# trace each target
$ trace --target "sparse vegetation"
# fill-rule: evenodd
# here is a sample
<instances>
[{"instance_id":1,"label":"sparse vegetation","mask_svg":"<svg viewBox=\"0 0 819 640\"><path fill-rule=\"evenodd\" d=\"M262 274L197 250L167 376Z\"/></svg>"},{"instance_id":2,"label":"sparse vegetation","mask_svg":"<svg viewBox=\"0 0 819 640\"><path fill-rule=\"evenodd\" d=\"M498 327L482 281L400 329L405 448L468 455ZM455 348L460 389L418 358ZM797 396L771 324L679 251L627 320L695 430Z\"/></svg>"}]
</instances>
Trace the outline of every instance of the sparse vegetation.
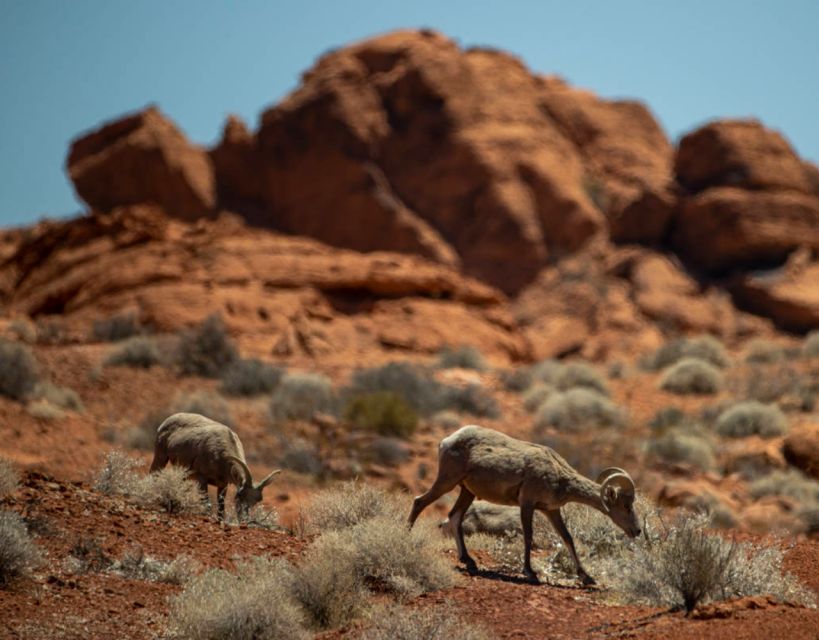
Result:
<instances>
[{"instance_id":1,"label":"sparse vegetation","mask_svg":"<svg viewBox=\"0 0 819 640\"><path fill-rule=\"evenodd\" d=\"M577 387L590 389L606 396L609 392L603 375L592 366L584 362L573 362L566 364L556 360L549 359L540 362L533 367L532 372L534 378L548 384L561 391L566 391Z\"/></svg>"},{"instance_id":2,"label":"sparse vegetation","mask_svg":"<svg viewBox=\"0 0 819 640\"><path fill-rule=\"evenodd\" d=\"M306 516L310 529L316 532L337 531L353 527L366 521L380 516L384 516L402 519L406 517L406 506L392 494L371 485L354 482L347 482L323 491L314 496L306 512Z\"/></svg>"},{"instance_id":3,"label":"sparse vegetation","mask_svg":"<svg viewBox=\"0 0 819 640\"><path fill-rule=\"evenodd\" d=\"M815 330L808 333L803 343L802 350L803 355L808 358L814 358L819 357L819 330Z\"/></svg>"},{"instance_id":4,"label":"sparse vegetation","mask_svg":"<svg viewBox=\"0 0 819 640\"><path fill-rule=\"evenodd\" d=\"M354 554L350 553L336 556L332 547L319 544L311 548L306 559L295 574L294 585L294 595L313 627L319 629L328 629L337 627L347 623L361 614L367 606L367 591L354 563Z\"/></svg>"},{"instance_id":5,"label":"sparse vegetation","mask_svg":"<svg viewBox=\"0 0 819 640\"><path fill-rule=\"evenodd\" d=\"M669 407L664 407L657 411L649 423L649 426L653 431L661 433L670 428L680 426L686 421L687 417L683 411L676 407L671 406Z\"/></svg>"},{"instance_id":6,"label":"sparse vegetation","mask_svg":"<svg viewBox=\"0 0 819 640\"><path fill-rule=\"evenodd\" d=\"M367 448L368 459L378 464L389 466L396 466L408 460L410 456L410 451L406 443L399 439L390 437L381 437L373 440Z\"/></svg>"},{"instance_id":7,"label":"sparse vegetation","mask_svg":"<svg viewBox=\"0 0 819 640\"><path fill-rule=\"evenodd\" d=\"M272 392L278 385L285 373L283 368L273 366L256 359L238 359L226 367L221 376L221 390L228 395L241 396L252 396Z\"/></svg>"},{"instance_id":8,"label":"sparse vegetation","mask_svg":"<svg viewBox=\"0 0 819 640\"><path fill-rule=\"evenodd\" d=\"M782 362L786 359L787 355L786 349L777 343L762 339L754 339L747 344L745 351L745 361L749 363L762 364L769 364Z\"/></svg>"},{"instance_id":9,"label":"sparse vegetation","mask_svg":"<svg viewBox=\"0 0 819 640\"><path fill-rule=\"evenodd\" d=\"M501 371L499 375L505 389L509 391L522 392L529 388L533 382L533 375L530 367L526 367Z\"/></svg>"},{"instance_id":10,"label":"sparse vegetation","mask_svg":"<svg viewBox=\"0 0 819 640\"><path fill-rule=\"evenodd\" d=\"M36 399L45 401L59 408L81 413L84 409L83 404L79 396L74 390L67 387L62 387L49 382L39 382L33 390L32 397Z\"/></svg>"},{"instance_id":11,"label":"sparse vegetation","mask_svg":"<svg viewBox=\"0 0 819 640\"><path fill-rule=\"evenodd\" d=\"M460 368L481 371L486 369L486 362L481 352L476 347L464 345L456 348L452 348L448 347L442 350L438 358L438 366L445 369L452 368Z\"/></svg>"},{"instance_id":12,"label":"sparse vegetation","mask_svg":"<svg viewBox=\"0 0 819 640\"><path fill-rule=\"evenodd\" d=\"M428 416L443 408L441 403L442 385L433 379L428 372L421 367L405 362L392 362L380 367L358 370L353 374L350 384L345 390L345 396L350 397L386 391L398 394L421 416Z\"/></svg>"},{"instance_id":13,"label":"sparse vegetation","mask_svg":"<svg viewBox=\"0 0 819 640\"><path fill-rule=\"evenodd\" d=\"M716 394L723 386L723 376L717 368L708 362L697 358L683 358L668 368L661 377L660 388L670 392L683 395L694 394Z\"/></svg>"},{"instance_id":14,"label":"sparse vegetation","mask_svg":"<svg viewBox=\"0 0 819 640\"><path fill-rule=\"evenodd\" d=\"M440 426L448 430L454 430L463 425L463 423L460 417L456 412L449 410L444 410L438 412L432 416L431 421L432 423Z\"/></svg>"},{"instance_id":15,"label":"sparse vegetation","mask_svg":"<svg viewBox=\"0 0 819 640\"><path fill-rule=\"evenodd\" d=\"M0 394L15 400L22 400L32 393L39 380L39 376L37 363L30 349L25 345L0 339Z\"/></svg>"},{"instance_id":16,"label":"sparse vegetation","mask_svg":"<svg viewBox=\"0 0 819 640\"><path fill-rule=\"evenodd\" d=\"M819 483L793 468L787 470L777 470L753 482L750 487L750 493L756 499L770 495L786 496L803 505L819 506Z\"/></svg>"},{"instance_id":17,"label":"sparse vegetation","mask_svg":"<svg viewBox=\"0 0 819 640\"><path fill-rule=\"evenodd\" d=\"M52 421L64 417L65 414L63 410L44 399L38 399L28 403L25 410L33 417L39 420L46 421Z\"/></svg>"},{"instance_id":18,"label":"sparse vegetation","mask_svg":"<svg viewBox=\"0 0 819 640\"><path fill-rule=\"evenodd\" d=\"M176 358L180 371L184 375L197 375L205 377L216 378L220 377L226 368L238 359L238 353L225 328L220 316L215 314L205 319L201 325L194 329L182 334L177 351Z\"/></svg>"},{"instance_id":19,"label":"sparse vegetation","mask_svg":"<svg viewBox=\"0 0 819 640\"><path fill-rule=\"evenodd\" d=\"M20 477L11 461L4 458L0 458L0 498L1 498L14 492L18 488Z\"/></svg>"},{"instance_id":20,"label":"sparse vegetation","mask_svg":"<svg viewBox=\"0 0 819 640\"><path fill-rule=\"evenodd\" d=\"M667 463L682 463L691 465L705 471L713 469L715 461L713 447L709 441L704 437L695 433L683 431L679 429L670 429L658 437L649 441L647 448L649 456Z\"/></svg>"},{"instance_id":21,"label":"sparse vegetation","mask_svg":"<svg viewBox=\"0 0 819 640\"><path fill-rule=\"evenodd\" d=\"M501 413L500 408L496 400L486 388L478 384L470 384L463 387L455 387L443 386L441 404L443 409L449 409L479 417L483 417L495 419L500 417Z\"/></svg>"},{"instance_id":22,"label":"sparse vegetation","mask_svg":"<svg viewBox=\"0 0 819 640\"><path fill-rule=\"evenodd\" d=\"M238 564L236 574L220 569L211 569L192 579L182 593L172 599L169 620L170 631L179 636L196 640L298 640L309 637L303 626L305 618L293 598L294 569L283 559L255 558Z\"/></svg>"},{"instance_id":23,"label":"sparse vegetation","mask_svg":"<svg viewBox=\"0 0 819 640\"><path fill-rule=\"evenodd\" d=\"M104 362L105 366L126 366L146 369L161 362L162 358L159 346L154 338L149 336L134 336L127 339L115 348L106 358Z\"/></svg>"},{"instance_id":24,"label":"sparse vegetation","mask_svg":"<svg viewBox=\"0 0 819 640\"><path fill-rule=\"evenodd\" d=\"M394 605L373 616L374 623L361 635L362 640L487 640L492 636L482 628L458 616L446 606L430 608L408 608Z\"/></svg>"},{"instance_id":25,"label":"sparse vegetation","mask_svg":"<svg viewBox=\"0 0 819 640\"><path fill-rule=\"evenodd\" d=\"M650 357L646 359L645 364L649 369L656 370L663 369L684 359L693 358L704 361L718 368L725 368L730 362L722 342L710 335L704 335L697 337L676 339L668 342Z\"/></svg>"},{"instance_id":26,"label":"sparse vegetation","mask_svg":"<svg viewBox=\"0 0 819 640\"><path fill-rule=\"evenodd\" d=\"M310 475L318 475L322 473L324 469L323 463L315 446L312 444L302 439L295 439L297 440L285 442L283 448L282 453L279 459L279 464L285 469Z\"/></svg>"},{"instance_id":27,"label":"sparse vegetation","mask_svg":"<svg viewBox=\"0 0 819 640\"><path fill-rule=\"evenodd\" d=\"M393 392L383 391L358 396L349 400L344 411L344 417L357 428L375 432L381 435L408 438L413 434L417 426L418 420L417 414L402 397Z\"/></svg>"},{"instance_id":28,"label":"sparse vegetation","mask_svg":"<svg viewBox=\"0 0 819 640\"><path fill-rule=\"evenodd\" d=\"M39 563L41 556L39 549L32 540L21 517L10 511L2 510L0 514L0 589L16 580L28 576L33 568Z\"/></svg>"},{"instance_id":29,"label":"sparse vegetation","mask_svg":"<svg viewBox=\"0 0 819 640\"><path fill-rule=\"evenodd\" d=\"M138 504L143 507L162 510L170 514L188 514L203 513L205 509L205 497L194 480L190 479L188 470L178 466L171 465L159 471L143 477L138 480L135 498Z\"/></svg>"},{"instance_id":30,"label":"sparse vegetation","mask_svg":"<svg viewBox=\"0 0 819 640\"><path fill-rule=\"evenodd\" d=\"M725 437L737 438L756 435L766 438L774 437L785 433L787 429L787 419L784 413L774 405L768 405L753 401L738 403L729 408L720 415L716 422L716 432Z\"/></svg>"},{"instance_id":31,"label":"sparse vegetation","mask_svg":"<svg viewBox=\"0 0 819 640\"><path fill-rule=\"evenodd\" d=\"M105 318L94 320L92 330L92 338L97 341L108 342L113 342L122 340L134 336L140 332L140 328L136 314L133 312L126 312Z\"/></svg>"},{"instance_id":32,"label":"sparse vegetation","mask_svg":"<svg viewBox=\"0 0 819 640\"><path fill-rule=\"evenodd\" d=\"M308 420L317 412L335 414L338 410L338 399L331 382L328 378L320 374L310 373L289 373L284 376L272 396L269 407L271 417L276 422L288 420Z\"/></svg>"},{"instance_id":33,"label":"sparse vegetation","mask_svg":"<svg viewBox=\"0 0 819 640\"><path fill-rule=\"evenodd\" d=\"M131 580L140 580L179 585L186 583L199 569L199 564L189 556L180 555L171 560L162 560L154 558L146 554L139 544L126 550L122 557L112 563L108 570L112 573L119 575Z\"/></svg>"},{"instance_id":34,"label":"sparse vegetation","mask_svg":"<svg viewBox=\"0 0 819 640\"><path fill-rule=\"evenodd\" d=\"M114 450L108 453L102 466L96 476L94 484L94 489L106 495L131 495L136 492L139 476L135 471L140 465L139 461L126 455L120 451Z\"/></svg>"},{"instance_id":35,"label":"sparse vegetation","mask_svg":"<svg viewBox=\"0 0 819 640\"><path fill-rule=\"evenodd\" d=\"M540 382L534 384L523 394L522 399L523 406L526 411L530 413L534 413L550 395L556 392L555 388L548 384Z\"/></svg>"},{"instance_id":36,"label":"sparse vegetation","mask_svg":"<svg viewBox=\"0 0 819 640\"><path fill-rule=\"evenodd\" d=\"M777 402L782 408L803 411L812 411L819 393L819 371L804 372L790 366L765 367L753 366L749 372L741 379L739 394L745 398L765 403Z\"/></svg>"},{"instance_id":37,"label":"sparse vegetation","mask_svg":"<svg viewBox=\"0 0 819 640\"><path fill-rule=\"evenodd\" d=\"M623 411L615 405L606 397L588 388L576 387L563 392L557 392L549 396L541 405L534 418L534 425L536 429L543 429L550 426L554 427L561 431L581 431L588 428L617 427L623 426L625 419Z\"/></svg>"}]
</instances>

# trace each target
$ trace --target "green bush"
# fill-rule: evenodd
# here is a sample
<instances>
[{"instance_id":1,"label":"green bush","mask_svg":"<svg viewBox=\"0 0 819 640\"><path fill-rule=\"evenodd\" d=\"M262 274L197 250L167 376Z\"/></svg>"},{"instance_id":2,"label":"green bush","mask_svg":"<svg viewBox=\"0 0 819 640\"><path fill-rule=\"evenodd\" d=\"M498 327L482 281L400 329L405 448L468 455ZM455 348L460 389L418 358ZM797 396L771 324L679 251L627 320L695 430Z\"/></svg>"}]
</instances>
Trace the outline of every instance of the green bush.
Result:
<instances>
[{"instance_id":1,"label":"green bush","mask_svg":"<svg viewBox=\"0 0 819 640\"><path fill-rule=\"evenodd\" d=\"M663 374L660 380L660 388L670 392L683 395L692 394L716 394L723 386L723 376L717 368L705 361L695 358L685 358L678 361L667 369Z\"/></svg>"},{"instance_id":2,"label":"green bush","mask_svg":"<svg viewBox=\"0 0 819 640\"><path fill-rule=\"evenodd\" d=\"M675 339L665 344L647 360L646 365L653 370L663 369L684 359L693 358L707 362L716 367L723 368L729 364L729 359L722 343L711 335L698 336L700 337Z\"/></svg>"},{"instance_id":3,"label":"green bush","mask_svg":"<svg viewBox=\"0 0 819 640\"><path fill-rule=\"evenodd\" d=\"M37 363L30 349L22 344L10 342L0 339L0 394L15 400L22 400L32 393L39 380L38 368Z\"/></svg>"},{"instance_id":4,"label":"green bush","mask_svg":"<svg viewBox=\"0 0 819 640\"><path fill-rule=\"evenodd\" d=\"M807 334L802 347L802 352L805 357L812 358L819 357L819 330L814 330Z\"/></svg>"},{"instance_id":5,"label":"green bush","mask_svg":"<svg viewBox=\"0 0 819 640\"><path fill-rule=\"evenodd\" d=\"M238 359L238 353L225 328L219 315L214 314L205 319L199 327L182 334L177 351L176 359L182 375L197 375L205 377L218 378L228 366Z\"/></svg>"},{"instance_id":6,"label":"green bush","mask_svg":"<svg viewBox=\"0 0 819 640\"><path fill-rule=\"evenodd\" d=\"M127 339L115 348L106 358L104 362L105 366L126 366L146 369L161 362L162 358L158 344L154 338L147 336L134 336Z\"/></svg>"},{"instance_id":7,"label":"green bush","mask_svg":"<svg viewBox=\"0 0 819 640\"><path fill-rule=\"evenodd\" d=\"M482 371L486 369L486 362L481 352L475 347L465 345L455 348L446 347L439 355L438 360L438 366L445 369L454 368L472 369L473 370Z\"/></svg>"},{"instance_id":8,"label":"green bush","mask_svg":"<svg viewBox=\"0 0 819 640\"><path fill-rule=\"evenodd\" d=\"M284 376L272 395L269 407L271 417L276 422L287 420L310 420L316 412L332 414L336 414L338 410L338 399L331 382L327 377L320 374L310 373L289 373Z\"/></svg>"},{"instance_id":9,"label":"green bush","mask_svg":"<svg viewBox=\"0 0 819 640\"><path fill-rule=\"evenodd\" d=\"M228 395L245 396L252 396L271 392L277 387L285 373L283 368L272 366L256 359L239 359L230 364L223 372L221 378L221 390Z\"/></svg>"},{"instance_id":10,"label":"green bush","mask_svg":"<svg viewBox=\"0 0 819 640\"><path fill-rule=\"evenodd\" d=\"M211 569L191 580L180 594L172 598L169 619L170 632L177 636L194 640L295 640L306 639L308 635L303 626L304 617L293 597L294 581L293 568L283 559L254 558L240 563L235 574L221 569Z\"/></svg>"},{"instance_id":11,"label":"green bush","mask_svg":"<svg viewBox=\"0 0 819 640\"><path fill-rule=\"evenodd\" d=\"M489 640L492 636L486 631L468 620L457 615L447 607L436 607L408 608L394 605L372 617L373 623L361 636L362 640Z\"/></svg>"},{"instance_id":12,"label":"green bush","mask_svg":"<svg viewBox=\"0 0 819 640\"><path fill-rule=\"evenodd\" d=\"M756 435L766 438L774 437L784 434L787 430L787 419L784 413L774 405L768 405L753 401L738 403L724 411L716 421L716 432L725 437L737 438Z\"/></svg>"},{"instance_id":13,"label":"green bush","mask_svg":"<svg viewBox=\"0 0 819 640\"><path fill-rule=\"evenodd\" d=\"M587 428L622 427L625 422L624 412L604 396L587 388L576 387L563 392L558 392L551 395L541 405L534 418L534 425L536 429L541 429L551 426L561 431L581 431Z\"/></svg>"},{"instance_id":14,"label":"green bush","mask_svg":"<svg viewBox=\"0 0 819 640\"><path fill-rule=\"evenodd\" d=\"M403 398L396 393L387 391L367 394L350 399L345 407L344 414L345 419L349 421L357 428L375 432L381 435L408 438L414 433L418 422L418 416Z\"/></svg>"},{"instance_id":15,"label":"green bush","mask_svg":"<svg viewBox=\"0 0 819 640\"><path fill-rule=\"evenodd\" d=\"M671 429L648 443L647 449L649 456L667 463L682 463L689 464L704 471L708 471L714 467L715 460L713 447L707 439L694 433L686 432L676 429Z\"/></svg>"},{"instance_id":16,"label":"green bush","mask_svg":"<svg viewBox=\"0 0 819 640\"><path fill-rule=\"evenodd\" d=\"M0 458L0 498L1 498L14 492L18 488L20 477L11 461L4 458Z\"/></svg>"},{"instance_id":17,"label":"green bush","mask_svg":"<svg viewBox=\"0 0 819 640\"><path fill-rule=\"evenodd\" d=\"M112 342L119 341L134 336L140 332L140 328L136 314L132 312L128 312L93 321L92 338L97 341Z\"/></svg>"},{"instance_id":18,"label":"green bush","mask_svg":"<svg viewBox=\"0 0 819 640\"><path fill-rule=\"evenodd\" d=\"M31 538L21 517L10 511L0 511L0 588L4 587L17 579L27 577L31 571L41 561L41 555L38 548Z\"/></svg>"}]
</instances>

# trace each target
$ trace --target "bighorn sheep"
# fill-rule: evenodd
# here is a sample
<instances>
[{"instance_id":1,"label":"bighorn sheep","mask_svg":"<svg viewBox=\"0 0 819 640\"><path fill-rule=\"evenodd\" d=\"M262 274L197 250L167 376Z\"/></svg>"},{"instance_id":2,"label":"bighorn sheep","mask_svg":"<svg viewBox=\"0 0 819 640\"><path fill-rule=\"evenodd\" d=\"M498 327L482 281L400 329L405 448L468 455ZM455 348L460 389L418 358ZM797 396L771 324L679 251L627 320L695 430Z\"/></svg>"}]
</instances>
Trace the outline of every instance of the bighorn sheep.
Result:
<instances>
[{"instance_id":1,"label":"bighorn sheep","mask_svg":"<svg viewBox=\"0 0 819 640\"><path fill-rule=\"evenodd\" d=\"M621 469L612 467L600 472L596 483L582 476L551 448L519 440L490 429L469 424L440 441L438 474L431 488L425 493L415 498L408 521L411 528L423 509L460 484L461 492L449 514L449 520L455 531L459 558L471 574L477 571L477 566L464 545L462 521L464 514L476 497L498 504L519 506L524 539L524 573L531 582L538 583L538 579L531 566L532 524L535 509L542 511L548 518L572 555L578 575L585 585L595 584L579 561L572 538L562 518L560 507L569 502L578 502L592 507L607 515L629 536L636 538L641 532L634 509L635 485L628 473Z\"/></svg>"},{"instance_id":2,"label":"bighorn sheep","mask_svg":"<svg viewBox=\"0 0 819 640\"><path fill-rule=\"evenodd\" d=\"M206 497L209 485L217 486L217 515L220 520L224 519L224 501L228 484L236 484L235 505L237 515L240 519L244 518L251 507L261 501L263 490L280 470L273 471L258 483L254 484L251 472L246 462L243 447L236 433L227 426L199 414L185 413L176 413L165 419L157 429L153 461L149 471L153 472L162 469L169 462L189 469Z\"/></svg>"}]
</instances>

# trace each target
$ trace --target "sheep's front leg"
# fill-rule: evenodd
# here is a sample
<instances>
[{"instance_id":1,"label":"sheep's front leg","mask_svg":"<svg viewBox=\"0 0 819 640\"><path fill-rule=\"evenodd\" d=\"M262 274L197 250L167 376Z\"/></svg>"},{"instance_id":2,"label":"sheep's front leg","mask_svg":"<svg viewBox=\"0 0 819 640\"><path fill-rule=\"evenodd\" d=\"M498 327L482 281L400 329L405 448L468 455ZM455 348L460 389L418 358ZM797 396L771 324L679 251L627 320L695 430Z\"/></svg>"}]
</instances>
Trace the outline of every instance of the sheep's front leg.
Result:
<instances>
[{"instance_id":1,"label":"sheep's front leg","mask_svg":"<svg viewBox=\"0 0 819 640\"><path fill-rule=\"evenodd\" d=\"M202 495L202 499L205 504L207 508L208 512L210 512L211 506L208 490L208 484L207 479L197 475L195 478L196 482L198 483L199 489Z\"/></svg>"},{"instance_id":2,"label":"sheep's front leg","mask_svg":"<svg viewBox=\"0 0 819 640\"><path fill-rule=\"evenodd\" d=\"M569 551L574 561L578 575L584 585L594 585L595 581L585 570L581 564L572 538L566 526L559 509L553 509L545 512L555 530L561 538Z\"/></svg>"},{"instance_id":3,"label":"sheep's front leg","mask_svg":"<svg viewBox=\"0 0 819 640\"><path fill-rule=\"evenodd\" d=\"M536 574L531 565L531 555L533 532L533 525L534 505L525 501L520 507L520 514L524 540L524 574L531 583L536 584L540 583L539 579Z\"/></svg>"},{"instance_id":4,"label":"sheep's front leg","mask_svg":"<svg viewBox=\"0 0 819 640\"><path fill-rule=\"evenodd\" d=\"M225 498L227 490L227 485L217 488L217 518L220 522L224 521L225 515Z\"/></svg>"}]
</instances>

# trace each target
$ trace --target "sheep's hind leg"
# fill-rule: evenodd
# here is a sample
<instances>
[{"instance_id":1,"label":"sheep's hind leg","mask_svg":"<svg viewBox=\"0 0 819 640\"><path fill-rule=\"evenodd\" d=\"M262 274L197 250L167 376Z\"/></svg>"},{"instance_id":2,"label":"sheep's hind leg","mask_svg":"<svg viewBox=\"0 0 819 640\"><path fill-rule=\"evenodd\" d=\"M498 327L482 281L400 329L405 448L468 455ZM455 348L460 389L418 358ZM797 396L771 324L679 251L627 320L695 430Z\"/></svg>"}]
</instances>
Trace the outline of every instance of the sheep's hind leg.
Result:
<instances>
[{"instance_id":1,"label":"sheep's hind leg","mask_svg":"<svg viewBox=\"0 0 819 640\"><path fill-rule=\"evenodd\" d=\"M524 573L528 580L533 584L540 584L538 576L531 566L531 555L533 532L533 526L534 504L525 501L520 507L520 514L524 540Z\"/></svg>"},{"instance_id":2,"label":"sheep's hind leg","mask_svg":"<svg viewBox=\"0 0 819 640\"><path fill-rule=\"evenodd\" d=\"M206 479L199 476L195 476L195 479L199 487L203 502L206 506L209 514L212 507L210 500L208 489L208 483Z\"/></svg>"},{"instance_id":3,"label":"sheep's hind leg","mask_svg":"<svg viewBox=\"0 0 819 640\"><path fill-rule=\"evenodd\" d=\"M454 524L456 541L460 562L464 563L468 572L471 574L477 573L477 566L473 558L469 555L465 545L462 523L464 515L475 498L475 495L466 488L462 486L461 491L453 507L449 513L449 520L451 524Z\"/></svg>"},{"instance_id":4,"label":"sheep's hind leg","mask_svg":"<svg viewBox=\"0 0 819 640\"><path fill-rule=\"evenodd\" d=\"M460 469L455 470L448 472L445 471L446 467L439 462L438 476L428 491L414 499L412 509L408 519L408 523L411 528L422 511L431 504L457 486L463 478L463 474Z\"/></svg>"},{"instance_id":5,"label":"sheep's hind leg","mask_svg":"<svg viewBox=\"0 0 819 640\"><path fill-rule=\"evenodd\" d=\"M566 526L559 509L553 509L545 512L551 523L565 544L571 555L574 561L578 575L584 585L590 586L596 584L594 579L587 573L581 564L571 535Z\"/></svg>"}]
</instances>

